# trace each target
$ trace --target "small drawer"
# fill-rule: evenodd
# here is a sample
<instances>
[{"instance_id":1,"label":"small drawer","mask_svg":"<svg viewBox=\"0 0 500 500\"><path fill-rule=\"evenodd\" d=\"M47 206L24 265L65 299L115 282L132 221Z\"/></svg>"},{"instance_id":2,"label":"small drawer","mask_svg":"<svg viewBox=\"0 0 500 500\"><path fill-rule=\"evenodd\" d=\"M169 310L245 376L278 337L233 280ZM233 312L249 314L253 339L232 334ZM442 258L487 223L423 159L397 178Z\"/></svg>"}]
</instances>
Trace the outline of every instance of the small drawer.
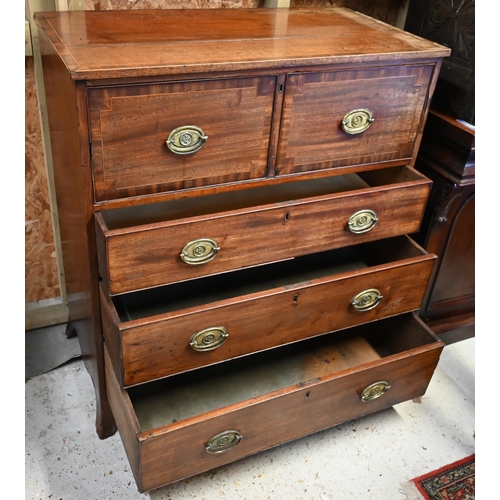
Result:
<instances>
[{"instance_id":1,"label":"small drawer","mask_svg":"<svg viewBox=\"0 0 500 500\"><path fill-rule=\"evenodd\" d=\"M177 284L111 297L101 290L103 331L117 379L124 388L311 337L415 310L420 307L436 256L428 254L407 237L403 236L298 258L288 261L201 279L193 286L192 282Z\"/></svg>"},{"instance_id":2,"label":"small drawer","mask_svg":"<svg viewBox=\"0 0 500 500\"><path fill-rule=\"evenodd\" d=\"M226 363L125 390L120 387L106 353L106 376L109 401L139 489L144 492L211 469L280 444L423 395L435 370L444 344L414 315L410 313L348 330L342 334L328 335Z\"/></svg>"},{"instance_id":3,"label":"small drawer","mask_svg":"<svg viewBox=\"0 0 500 500\"><path fill-rule=\"evenodd\" d=\"M113 295L259 265L313 253L415 232L419 229L431 182L419 173L408 167L396 167L367 172L271 185L258 188L132 207L103 210L96 215L99 270L108 293Z\"/></svg>"},{"instance_id":4,"label":"small drawer","mask_svg":"<svg viewBox=\"0 0 500 500\"><path fill-rule=\"evenodd\" d=\"M88 90L93 175L95 200L100 201L258 178L266 176L276 76L241 78L94 88Z\"/></svg>"},{"instance_id":5,"label":"small drawer","mask_svg":"<svg viewBox=\"0 0 500 500\"><path fill-rule=\"evenodd\" d=\"M428 99L429 84L435 65L407 66L326 72L290 74L287 79L282 126L276 170L278 174L289 174L328 168L338 168L356 165L368 165L376 162L409 161L416 152L415 147L424 116L423 111Z\"/></svg>"}]
</instances>

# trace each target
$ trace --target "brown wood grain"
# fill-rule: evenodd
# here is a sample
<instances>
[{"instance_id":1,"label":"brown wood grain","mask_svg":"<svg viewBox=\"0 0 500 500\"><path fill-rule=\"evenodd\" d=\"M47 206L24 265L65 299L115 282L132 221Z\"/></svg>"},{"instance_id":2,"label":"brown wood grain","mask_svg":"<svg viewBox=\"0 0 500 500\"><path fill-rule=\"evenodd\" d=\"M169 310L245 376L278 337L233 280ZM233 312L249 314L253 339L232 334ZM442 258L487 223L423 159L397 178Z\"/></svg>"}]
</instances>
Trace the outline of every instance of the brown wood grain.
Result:
<instances>
[{"instance_id":1,"label":"brown wood grain","mask_svg":"<svg viewBox=\"0 0 500 500\"><path fill-rule=\"evenodd\" d=\"M365 164L412 158L414 143L419 129L423 108L428 98L427 93L434 65L425 65L314 73L289 74L287 78L285 99L276 173L283 174L355 164ZM374 121L363 133L352 135L342 131L342 122L345 115L356 109L365 109L371 111Z\"/></svg>"},{"instance_id":2,"label":"brown wood grain","mask_svg":"<svg viewBox=\"0 0 500 500\"><path fill-rule=\"evenodd\" d=\"M63 262L69 312L69 328L75 330L79 338L82 354L94 385L97 400L96 411L96 426L98 435L103 438L113 434L116 429L111 411L108 404L105 387L103 350L100 315L96 250L92 198L92 181L90 173L90 161L88 148L83 147L88 144L87 127L81 125L86 123L85 89L81 82L75 82L70 79L62 62L54 52L44 33L40 31L40 41L42 49L43 70L45 83L54 177L63 254Z\"/></svg>"},{"instance_id":3,"label":"brown wood grain","mask_svg":"<svg viewBox=\"0 0 500 500\"><path fill-rule=\"evenodd\" d=\"M118 377L128 386L145 382L306 338L418 309L421 303L436 256L423 253L410 258L410 250L403 240L398 243L406 249L406 258L402 257L400 261L392 261L390 257L363 268L256 292L165 313L120 321L111 301L103 302L104 332L109 331L113 347L110 353ZM199 331L216 326L225 326L230 336L217 350L196 353L189 345L191 337ZM377 287L384 299L371 311L358 312L351 307L351 300L358 292ZM293 274L290 269L307 269L307 261L298 259L296 266L283 266L282 274L286 277ZM333 253L323 261L340 261L341 255ZM217 288L217 284L209 282L204 285L209 288ZM268 276L273 270L256 269ZM364 245L364 251L369 254L372 247ZM133 309L135 303L132 297L128 302ZM157 296L167 295L159 288ZM236 275L235 280L240 281L244 278ZM116 303L121 304L120 297L116 297ZM196 288L191 293L196 296ZM171 294L176 295L175 287Z\"/></svg>"},{"instance_id":4,"label":"brown wood grain","mask_svg":"<svg viewBox=\"0 0 500 500\"><path fill-rule=\"evenodd\" d=\"M100 268L106 267L109 280L106 284L110 293L115 294L194 278L312 253L404 234L418 230L430 187L427 181L415 179L414 183L391 184L329 195L266 205L231 211L108 231L103 235L106 240L106 262L100 262ZM182 261L179 255L186 244L200 238L211 238L221 248L215 258L209 262L199 265L189 265ZM346 229L349 216L362 209L372 209L378 214L379 222L371 231L355 235Z\"/></svg>"},{"instance_id":5,"label":"brown wood grain","mask_svg":"<svg viewBox=\"0 0 500 500\"><path fill-rule=\"evenodd\" d=\"M475 300L475 130L458 121L453 115L438 109L431 109L415 167L434 182L420 232L414 236L423 246L438 255L438 261L424 300L420 316L432 322L442 320L454 330L454 316L474 316ZM457 318L457 327L461 323Z\"/></svg>"},{"instance_id":6,"label":"brown wood grain","mask_svg":"<svg viewBox=\"0 0 500 500\"><path fill-rule=\"evenodd\" d=\"M105 373L106 387L109 401L128 459L136 481L140 482L140 451L139 442L137 437L141 430L128 395L121 387L113 373L110 359L106 348L104 348Z\"/></svg>"},{"instance_id":7,"label":"brown wood grain","mask_svg":"<svg viewBox=\"0 0 500 500\"><path fill-rule=\"evenodd\" d=\"M147 491L165 484L208 470L279 444L390 406L402 401L423 395L434 371L444 344L438 340L422 325L415 325L416 320L412 315L405 315L388 320L372 323L360 332L376 331L380 337L378 343L384 344L384 339L398 333L404 350L404 336L410 337L405 350L390 353L387 357L373 359L370 354L365 362L354 367L346 369L333 363L329 365L332 371L317 378L307 378L319 369L315 363L308 365L309 375L305 375L305 383L292 386L200 415L153 429L143 429L139 435L141 475L138 485L141 491ZM243 436L243 440L233 449L217 455L210 455L205 450L205 444L213 435L228 429L238 430ZM360 392L370 384L385 379L391 387L382 397L365 403L360 400ZM415 342L415 329L422 330L420 342ZM357 336L358 330L354 330L352 337ZM345 347L339 346L340 351L345 351Z\"/></svg>"},{"instance_id":8,"label":"brown wood grain","mask_svg":"<svg viewBox=\"0 0 500 500\"><path fill-rule=\"evenodd\" d=\"M276 78L272 76L256 78L226 79L168 84L140 85L89 90L92 158L96 201L168 191L266 177L271 124ZM209 138L201 150L191 154L177 154L169 150L165 142L171 132L179 127L193 125L201 128Z\"/></svg>"},{"instance_id":9,"label":"brown wood grain","mask_svg":"<svg viewBox=\"0 0 500 500\"><path fill-rule=\"evenodd\" d=\"M140 491L146 491L316 431L424 394L444 345L409 311L418 308L435 258L403 235L419 229L432 182L412 169L442 58L451 50L349 10L333 9L184 9L38 13L56 183L72 327L78 331L84 357L96 390L96 423L99 437L109 436L118 427ZM197 125L209 136L205 147L191 156L176 157L164 145L170 130L185 125ZM194 332L213 326L227 326L231 337L213 353L193 353L186 345ZM375 121L363 135L346 138L338 134L339 119L352 108L373 108ZM203 265L186 265L179 256L184 245L199 238L213 238L220 249L214 259ZM141 404L147 394L172 397L156 409L185 410L186 415L150 425ZM245 438L233 451L209 456L204 448L209 437L229 428L241 431ZM354 315L348 308L353 295L367 288L379 288L384 298L374 310ZM353 235L345 225L355 211L373 209L379 218L374 230ZM383 378L393 386L387 394L367 404L358 397L366 386ZM344 269L330 267L341 253L349 255ZM262 384L256 394L248 394L249 382ZM300 265L310 259L323 274ZM206 389L190 399L188 394L202 383ZM209 410L203 408L209 393L215 398ZM278 279L270 270L287 269ZM232 385L244 373L244 383Z\"/></svg>"},{"instance_id":10,"label":"brown wood grain","mask_svg":"<svg viewBox=\"0 0 500 500\"><path fill-rule=\"evenodd\" d=\"M350 10L332 9L222 9L131 11L37 13L35 17L40 26L53 36L55 46L66 64L71 78L88 79L166 74L180 74L277 67L288 68L307 65L349 62L363 62L376 58L380 63L404 58L441 57L449 55L449 49L384 24L368 17L361 17Z\"/></svg>"}]
</instances>

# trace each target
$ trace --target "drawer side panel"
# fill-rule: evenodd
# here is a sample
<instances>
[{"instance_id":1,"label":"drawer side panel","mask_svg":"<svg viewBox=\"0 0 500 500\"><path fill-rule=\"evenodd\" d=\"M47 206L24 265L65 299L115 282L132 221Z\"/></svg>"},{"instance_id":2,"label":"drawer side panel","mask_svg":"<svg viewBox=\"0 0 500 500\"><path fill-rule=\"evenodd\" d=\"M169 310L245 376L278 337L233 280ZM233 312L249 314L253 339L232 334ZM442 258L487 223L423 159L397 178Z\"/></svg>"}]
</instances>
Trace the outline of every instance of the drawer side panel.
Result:
<instances>
[{"instance_id":1,"label":"drawer side panel","mask_svg":"<svg viewBox=\"0 0 500 500\"><path fill-rule=\"evenodd\" d=\"M137 436L140 431L139 425L127 393L120 386L114 374L112 365L106 348L104 348L105 368L105 376L107 393L112 412L132 470L136 481L140 489L141 474L140 453L140 444Z\"/></svg>"}]
</instances>

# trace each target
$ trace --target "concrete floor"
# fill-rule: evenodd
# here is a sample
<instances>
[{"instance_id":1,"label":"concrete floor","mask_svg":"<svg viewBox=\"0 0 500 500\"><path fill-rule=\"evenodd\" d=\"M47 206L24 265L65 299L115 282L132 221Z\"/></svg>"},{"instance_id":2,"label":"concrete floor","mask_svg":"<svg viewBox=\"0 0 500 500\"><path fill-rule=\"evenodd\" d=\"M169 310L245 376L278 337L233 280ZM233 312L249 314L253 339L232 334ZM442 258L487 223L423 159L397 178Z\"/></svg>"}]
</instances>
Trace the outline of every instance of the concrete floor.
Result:
<instances>
[{"instance_id":1,"label":"concrete floor","mask_svg":"<svg viewBox=\"0 0 500 500\"><path fill-rule=\"evenodd\" d=\"M475 450L475 338L446 346L427 392L421 401L406 402L376 414L353 421L262 453L223 467L154 491L146 495L137 492L133 476L118 434L106 440L100 441L95 432L95 405L91 380L80 358L47 373L33 378L25 384L25 499L30 500L92 500L123 499L182 500L187 499L218 500L338 500L342 499L393 500L422 500L411 479L472 454Z\"/></svg>"}]
</instances>

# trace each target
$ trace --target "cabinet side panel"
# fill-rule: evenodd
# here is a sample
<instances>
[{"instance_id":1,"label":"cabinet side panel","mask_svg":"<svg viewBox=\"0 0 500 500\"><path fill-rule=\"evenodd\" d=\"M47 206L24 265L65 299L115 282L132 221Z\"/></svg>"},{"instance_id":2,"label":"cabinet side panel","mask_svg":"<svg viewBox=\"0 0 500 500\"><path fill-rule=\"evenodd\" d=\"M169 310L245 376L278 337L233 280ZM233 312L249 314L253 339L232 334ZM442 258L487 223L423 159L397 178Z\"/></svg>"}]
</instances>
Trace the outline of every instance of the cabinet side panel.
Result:
<instances>
[{"instance_id":1,"label":"cabinet side panel","mask_svg":"<svg viewBox=\"0 0 500 500\"><path fill-rule=\"evenodd\" d=\"M73 82L61 60L48 41L44 32L40 30L40 38L53 163L54 178L63 254L63 259L69 310L69 325L78 335L84 360L95 387L97 403L96 427L100 437L107 437L115 432L114 421L106 398L102 338L100 323L95 241L88 145L84 100L85 96L85 86Z\"/></svg>"}]
</instances>

